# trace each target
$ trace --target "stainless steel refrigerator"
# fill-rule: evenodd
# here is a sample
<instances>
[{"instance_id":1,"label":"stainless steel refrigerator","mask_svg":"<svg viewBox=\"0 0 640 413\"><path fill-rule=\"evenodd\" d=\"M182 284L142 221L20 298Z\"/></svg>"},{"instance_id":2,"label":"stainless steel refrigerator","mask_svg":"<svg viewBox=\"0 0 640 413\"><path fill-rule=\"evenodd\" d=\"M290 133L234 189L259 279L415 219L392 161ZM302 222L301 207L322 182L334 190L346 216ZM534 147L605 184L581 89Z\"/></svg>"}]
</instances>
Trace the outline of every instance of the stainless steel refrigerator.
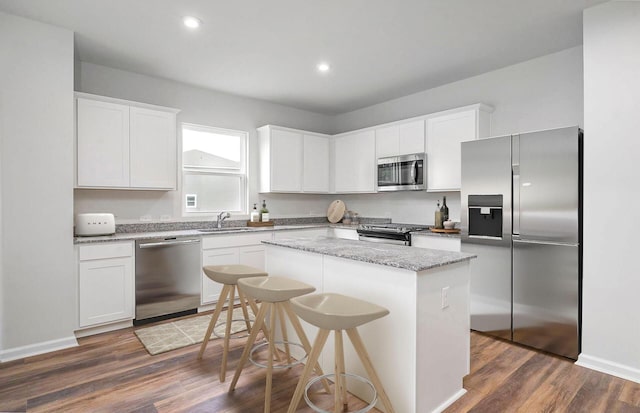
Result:
<instances>
[{"instance_id":1,"label":"stainless steel refrigerator","mask_svg":"<svg viewBox=\"0 0 640 413\"><path fill-rule=\"evenodd\" d=\"M471 268L471 328L480 331L576 360L580 350L582 267L581 229L582 225L582 131L576 126L473 141L462 143L461 233L463 251L472 252L478 255Z\"/></svg>"}]
</instances>

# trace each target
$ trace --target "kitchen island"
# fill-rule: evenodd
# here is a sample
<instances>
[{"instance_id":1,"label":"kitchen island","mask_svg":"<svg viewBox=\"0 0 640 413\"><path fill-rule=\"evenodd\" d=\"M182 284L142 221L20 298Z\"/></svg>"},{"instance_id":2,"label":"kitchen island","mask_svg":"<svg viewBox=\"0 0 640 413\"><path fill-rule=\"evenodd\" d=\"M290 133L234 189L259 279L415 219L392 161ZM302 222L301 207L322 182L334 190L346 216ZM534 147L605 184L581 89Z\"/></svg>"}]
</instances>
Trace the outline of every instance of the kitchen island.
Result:
<instances>
[{"instance_id":1,"label":"kitchen island","mask_svg":"<svg viewBox=\"0 0 640 413\"><path fill-rule=\"evenodd\" d=\"M284 276L302 281L314 286L317 292L336 292L376 303L387 308L391 312L388 316L362 326L359 330L385 388L397 412L426 412L441 411L466 392L462 386L462 378L469 373L469 261L474 255L462 253L321 237L313 238L295 238L266 241L266 270L272 275ZM345 342L346 371L367 377L350 343ZM333 347L326 346L320 361L325 372L333 372ZM370 394L366 388L353 385L348 390L364 399ZM306 331L311 340L316 334L316 328L303 322Z\"/></svg>"}]
</instances>

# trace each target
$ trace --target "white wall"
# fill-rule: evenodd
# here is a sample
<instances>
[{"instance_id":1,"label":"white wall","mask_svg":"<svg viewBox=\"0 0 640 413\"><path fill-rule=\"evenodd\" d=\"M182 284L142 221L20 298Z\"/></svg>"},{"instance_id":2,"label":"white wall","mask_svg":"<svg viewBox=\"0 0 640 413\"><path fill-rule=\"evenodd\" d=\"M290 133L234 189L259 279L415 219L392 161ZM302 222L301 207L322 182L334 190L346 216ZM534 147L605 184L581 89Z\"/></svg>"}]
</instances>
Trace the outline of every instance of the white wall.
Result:
<instances>
[{"instance_id":1,"label":"white wall","mask_svg":"<svg viewBox=\"0 0 640 413\"><path fill-rule=\"evenodd\" d=\"M40 350L66 346L75 343L73 332L76 325L76 289L72 233L73 225L73 32L10 15L0 13L0 120L2 144L0 152L1 231L2 319L2 359L39 350L28 345L42 346Z\"/></svg>"},{"instance_id":2,"label":"white wall","mask_svg":"<svg viewBox=\"0 0 640 413\"><path fill-rule=\"evenodd\" d=\"M580 364L640 382L640 262L637 258L637 235L640 231L640 222L634 216L640 205L638 186L638 166L640 162L640 140L637 135L640 130L640 2L616 0L584 11L585 117L584 229L583 352L579 360ZM626 218L624 231L612 231L612 221L618 218Z\"/></svg>"},{"instance_id":3,"label":"white wall","mask_svg":"<svg viewBox=\"0 0 640 413\"><path fill-rule=\"evenodd\" d=\"M256 172L258 165L257 152L252 148L257 148L257 128L266 124L273 124L319 132L331 132L333 117L284 106L268 102L211 91L168 80L110 68L85 62L76 63L76 90L84 92L182 109L178 116L178 121L246 131L250 133L250 172L249 207L264 198L257 193L258 181ZM150 215L157 221L163 214L179 219L181 215L181 196L179 191L125 191L103 190L75 190L75 212L114 212L119 222L136 221L143 215ZM308 196L296 198L293 204L290 196L283 195L264 196L274 217L293 215L308 215L315 211L325 214L329 202L319 197Z\"/></svg>"},{"instance_id":4,"label":"white wall","mask_svg":"<svg viewBox=\"0 0 640 413\"><path fill-rule=\"evenodd\" d=\"M512 133L574 125L583 125L583 78L582 47L576 47L463 80L334 117L334 128L337 133L481 102L489 104L496 109L491 116L491 134L497 136ZM342 196L348 207L363 215L391 217L394 221L427 224L433 224L436 202L446 195L451 218L459 221L460 193L427 193L410 192L401 194L355 195Z\"/></svg>"}]
</instances>

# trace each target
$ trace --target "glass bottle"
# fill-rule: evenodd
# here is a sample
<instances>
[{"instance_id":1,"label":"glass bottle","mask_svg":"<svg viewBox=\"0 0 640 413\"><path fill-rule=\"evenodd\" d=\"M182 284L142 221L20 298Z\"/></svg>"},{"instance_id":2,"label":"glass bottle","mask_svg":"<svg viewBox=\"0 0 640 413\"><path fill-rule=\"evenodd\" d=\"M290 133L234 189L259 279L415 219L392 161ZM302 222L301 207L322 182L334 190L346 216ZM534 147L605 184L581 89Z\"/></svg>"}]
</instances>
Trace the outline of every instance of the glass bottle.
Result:
<instances>
[{"instance_id":1,"label":"glass bottle","mask_svg":"<svg viewBox=\"0 0 640 413\"><path fill-rule=\"evenodd\" d=\"M436 209L435 214L435 220L434 227L437 229L442 229L443 227L442 210L440 206L440 201L438 200Z\"/></svg>"},{"instance_id":2,"label":"glass bottle","mask_svg":"<svg viewBox=\"0 0 640 413\"><path fill-rule=\"evenodd\" d=\"M441 210L442 214L442 221L448 221L449 219L449 209L447 205L446 204L446 196L443 196L443 204L440 210Z\"/></svg>"},{"instance_id":3,"label":"glass bottle","mask_svg":"<svg viewBox=\"0 0 640 413\"><path fill-rule=\"evenodd\" d=\"M268 222L269 220L269 212L266 206L266 200L263 200L262 207L260 211L261 221L262 222Z\"/></svg>"},{"instance_id":4,"label":"glass bottle","mask_svg":"<svg viewBox=\"0 0 640 413\"><path fill-rule=\"evenodd\" d=\"M259 222L260 220L260 214L255 203L254 202L254 206L252 212L251 210L250 221L253 222Z\"/></svg>"}]
</instances>

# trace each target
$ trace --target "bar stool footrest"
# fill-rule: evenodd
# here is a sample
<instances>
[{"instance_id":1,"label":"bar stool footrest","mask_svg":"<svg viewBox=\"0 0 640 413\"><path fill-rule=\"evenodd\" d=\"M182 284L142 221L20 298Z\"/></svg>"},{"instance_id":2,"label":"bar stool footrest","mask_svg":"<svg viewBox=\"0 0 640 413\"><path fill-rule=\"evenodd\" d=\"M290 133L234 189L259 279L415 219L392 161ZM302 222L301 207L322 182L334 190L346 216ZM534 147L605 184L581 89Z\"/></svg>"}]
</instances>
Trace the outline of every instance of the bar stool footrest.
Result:
<instances>
[{"instance_id":1,"label":"bar stool footrest","mask_svg":"<svg viewBox=\"0 0 640 413\"><path fill-rule=\"evenodd\" d=\"M358 375L347 373L343 373L342 376L346 378L349 377L357 380L369 386L371 389L373 395L372 400L368 405L361 409L350 413L367 413L375 407L378 398L376 389L372 382L366 378ZM308 396L308 392L311 386L321 380L336 376L334 373L329 373L314 378L310 380L305 387L304 394L304 398L307 405L316 412L321 413L333 413L333 410L330 411L322 409L313 403ZM337 389L333 390L337 392Z\"/></svg>"},{"instance_id":2,"label":"bar stool footrest","mask_svg":"<svg viewBox=\"0 0 640 413\"><path fill-rule=\"evenodd\" d=\"M267 364L263 364L254 360L254 354L257 350L270 344L268 342L264 342L258 344L253 347L249 355L249 361L256 366L262 368L268 368ZM276 370L283 369L287 369L295 366L300 364L307 358L308 354L305 353L305 355L299 359L292 363L273 365L272 369ZM285 344L298 347L304 350L304 348L301 344L293 342L285 341L274 341L273 344Z\"/></svg>"}]
</instances>

